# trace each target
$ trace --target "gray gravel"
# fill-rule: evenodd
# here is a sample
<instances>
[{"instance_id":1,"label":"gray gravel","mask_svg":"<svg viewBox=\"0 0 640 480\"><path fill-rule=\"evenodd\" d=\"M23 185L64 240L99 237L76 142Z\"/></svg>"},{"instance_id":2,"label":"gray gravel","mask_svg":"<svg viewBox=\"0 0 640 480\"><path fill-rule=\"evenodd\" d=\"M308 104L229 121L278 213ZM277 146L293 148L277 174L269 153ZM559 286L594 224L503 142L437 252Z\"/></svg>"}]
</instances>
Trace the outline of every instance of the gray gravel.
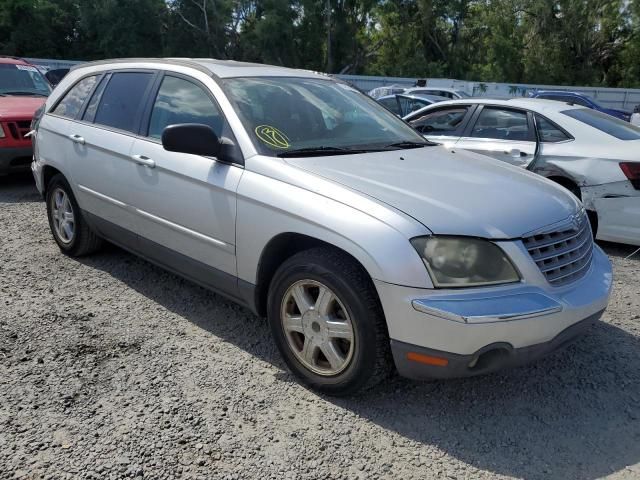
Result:
<instances>
[{"instance_id":1,"label":"gray gravel","mask_svg":"<svg viewBox=\"0 0 640 480\"><path fill-rule=\"evenodd\" d=\"M567 350L530 366L474 379L416 383L397 378L359 398L338 400L317 395L298 385L286 370L271 341L266 323L234 304L113 247L92 257L76 261L61 255L50 236L43 206L29 178L0 179L0 478L267 478L315 479L362 478L586 478L640 478L640 255L625 261L632 248L605 244L614 264L616 277L614 295L603 322Z\"/></svg>"}]
</instances>

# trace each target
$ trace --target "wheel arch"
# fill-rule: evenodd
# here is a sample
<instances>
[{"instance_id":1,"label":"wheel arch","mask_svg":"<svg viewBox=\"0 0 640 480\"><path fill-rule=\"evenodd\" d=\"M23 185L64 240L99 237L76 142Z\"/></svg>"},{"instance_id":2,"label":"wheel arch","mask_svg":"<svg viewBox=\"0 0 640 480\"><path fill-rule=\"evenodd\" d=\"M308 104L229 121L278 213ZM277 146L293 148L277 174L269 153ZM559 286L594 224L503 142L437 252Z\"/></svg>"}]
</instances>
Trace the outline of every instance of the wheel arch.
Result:
<instances>
[{"instance_id":1,"label":"wheel arch","mask_svg":"<svg viewBox=\"0 0 640 480\"><path fill-rule=\"evenodd\" d=\"M546 178L562 186L576 195L581 200L581 192L580 187L576 181L567 176L559 175L555 174L547 177Z\"/></svg>"},{"instance_id":2,"label":"wheel arch","mask_svg":"<svg viewBox=\"0 0 640 480\"><path fill-rule=\"evenodd\" d=\"M302 251L320 247L326 247L338 251L347 256L366 273L368 277L372 279L371 273L367 270L362 262L351 253L327 241L296 232L285 232L277 235L269 240L261 252L257 266L256 279L256 284L254 288L253 301L256 313L262 316L266 315L268 292L273 277L279 266L289 258Z\"/></svg>"},{"instance_id":3,"label":"wheel arch","mask_svg":"<svg viewBox=\"0 0 640 480\"><path fill-rule=\"evenodd\" d=\"M60 170L53 166L49 165L44 165L42 169L42 181L43 197L47 197L46 196L47 189L51 179L57 174L59 174L66 178L66 177Z\"/></svg>"}]
</instances>

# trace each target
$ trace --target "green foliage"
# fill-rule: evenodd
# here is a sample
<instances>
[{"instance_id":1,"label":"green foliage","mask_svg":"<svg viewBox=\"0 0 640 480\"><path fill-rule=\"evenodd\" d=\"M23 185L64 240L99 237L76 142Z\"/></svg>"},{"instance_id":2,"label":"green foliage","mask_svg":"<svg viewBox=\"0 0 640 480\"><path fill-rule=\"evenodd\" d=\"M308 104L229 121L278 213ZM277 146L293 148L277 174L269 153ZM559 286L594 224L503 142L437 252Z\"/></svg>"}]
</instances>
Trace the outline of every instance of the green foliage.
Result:
<instances>
[{"instance_id":1,"label":"green foliage","mask_svg":"<svg viewBox=\"0 0 640 480\"><path fill-rule=\"evenodd\" d=\"M446 77L491 82L598 85L640 87L640 2L624 0L10 0L0 0L0 53L24 56L77 59L140 56L171 56L229 58L334 72L420 77Z\"/></svg>"}]
</instances>

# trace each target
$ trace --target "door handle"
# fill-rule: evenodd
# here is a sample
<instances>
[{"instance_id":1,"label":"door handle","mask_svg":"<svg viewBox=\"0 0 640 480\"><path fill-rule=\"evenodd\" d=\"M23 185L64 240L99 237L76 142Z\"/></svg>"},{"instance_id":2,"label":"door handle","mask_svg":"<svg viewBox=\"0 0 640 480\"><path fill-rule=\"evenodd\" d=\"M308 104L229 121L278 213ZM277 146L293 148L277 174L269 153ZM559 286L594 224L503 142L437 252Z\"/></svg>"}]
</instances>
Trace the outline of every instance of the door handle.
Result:
<instances>
[{"instance_id":1,"label":"door handle","mask_svg":"<svg viewBox=\"0 0 640 480\"><path fill-rule=\"evenodd\" d=\"M85 144L85 140L82 136L75 134L71 134L73 135L69 135L69 137L73 142L78 144L83 145Z\"/></svg>"},{"instance_id":2,"label":"door handle","mask_svg":"<svg viewBox=\"0 0 640 480\"><path fill-rule=\"evenodd\" d=\"M155 161L150 158L143 155L133 155L130 157L134 160L133 161L140 165L145 166L149 168L155 168L156 164Z\"/></svg>"}]
</instances>

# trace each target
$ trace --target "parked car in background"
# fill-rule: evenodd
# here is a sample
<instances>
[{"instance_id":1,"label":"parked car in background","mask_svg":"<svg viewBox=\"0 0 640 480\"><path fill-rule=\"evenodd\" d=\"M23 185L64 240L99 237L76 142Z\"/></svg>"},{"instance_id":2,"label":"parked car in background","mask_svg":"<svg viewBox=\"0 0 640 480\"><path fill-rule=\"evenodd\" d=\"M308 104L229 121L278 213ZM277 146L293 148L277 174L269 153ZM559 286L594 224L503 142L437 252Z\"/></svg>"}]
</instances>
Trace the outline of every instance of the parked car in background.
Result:
<instances>
[{"instance_id":1,"label":"parked car in background","mask_svg":"<svg viewBox=\"0 0 640 480\"><path fill-rule=\"evenodd\" d=\"M51 90L50 85L37 68L18 58L6 57L0 57L0 175L24 171L29 171L33 152L31 139L25 137L30 130L31 121L35 111L43 105Z\"/></svg>"},{"instance_id":2,"label":"parked car in background","mask_svg":"<svg viewBox=\"0 0 640 480\"><path fill-rule=\"evenodd\" d=\"M447 100L447 98L428 95L423 94L419 95L396 94L382 97L377 100L379 103L398 116L403 117L415 111L438 102Z\"/></svg>"},{"instance_id":3,"label":"parked car in background","mask_svg":"<svg viewBox=\"0 0 640 480\"><path fill-rule=\"evenodd\" d=\"M382 97L396 94L403 93L407 88L402 86L396 85L389 85L391 86L378 87L371 90L367 93L371 98L378 99Z\"/></svg>"},{"instance_id":4,"label":"parked car in background","mask_svg":"<svg viewBox=\"0 0 640 480\"><path fill-rule=\"evenodd\" d=\"M608 114L625 121L629 122L631 118L631 112L615 109L603 107L586 95L580 93L563 91L542 90L529 93L529 97L542 99L559 101L585 107Z\"/></svg>"},{"instance_id":5,"label":"parked car in background","mask_svg":"<svg viewBox=\"0 0 640 480\"><path fill-rule=\"evenodd\" d=\"M58 68L60 69L55 69L47 71L45 75L46 78L52 86L56 86L69 71L69 68Z\"/></svg>"},{"instance_id":6,"label":"parked car in background","mask_svg":"<svg viewBox=\"0 0 640 480\"><path fill-rule=\"evenodd\" d=\"M431 95L441 97L448 99L452 99L469 98L470 96L466 92L459 90L448 88L426 87L416 87L405 89L402 93L410 95L416 95L420 94L425 95Z\"/></svg>"},{"instance_id":7,"label":"parked car in background","mask_svg":"<svg viewBox=\"0 0 640 480\"><path fill-rule=\"evenodd\" d=\"M634 112L631 117L630 123L636 126L640 127L640 105L638 105L634 108Z\"/></svg>"},{"instance_id":8,"label":"parked car in background","mask_svg":"<svg viewBox=\"0 0 640 480\"><path fill-rule=\"evenodd\" d=\"M564 186L580 198L591 215L593 225L599 239L640 245L640 128L601 112L575 105L536 99L468 99L445 102L425 108L404 117L412 126L430 140L452 147L474 151L508 163L526 168Z\"/></svg>"},{"instance_id":9,"label":"parked car in background","mask_svg":"<svg viewBox=\"0 0 640 480\"><path fill-rule=\"evenodd\" d=\"M95 251L105 238L267 316L274 339L287 365L303 382L329 394L348 394L384 378L393 358L399 373L412 378L469 376L527 362L558 349L599 318L607 305L612 282L611 264L600 248L593 244L584 209L572 194L534 174L464 151L452 152L430 143L397 116L348 85L308 71L217 60L135 59L89 63L73 69L56 88L37 127L33 172L37 187L44 196L53 238L63 252L74 257Z\"/></svg>"}]
</instances>

